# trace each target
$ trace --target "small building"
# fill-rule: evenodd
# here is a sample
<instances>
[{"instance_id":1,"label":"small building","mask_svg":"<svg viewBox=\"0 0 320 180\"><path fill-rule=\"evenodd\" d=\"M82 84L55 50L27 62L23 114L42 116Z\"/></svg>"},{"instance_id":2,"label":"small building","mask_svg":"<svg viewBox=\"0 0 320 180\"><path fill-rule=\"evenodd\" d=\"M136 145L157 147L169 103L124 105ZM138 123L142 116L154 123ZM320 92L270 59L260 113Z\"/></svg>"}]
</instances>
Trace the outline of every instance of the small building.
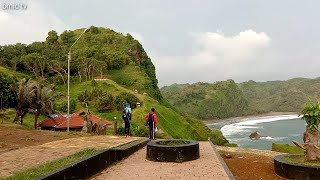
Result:
<instances>
[{"instance_id":1,"label":"small building","mask_svg":"<svg viewBox=\"0 0 320 180\"><path fill-rule=\"evenodd\" d=\"M54 114L56 115L53 115L41 122L37 124L37 127L41 127L41 130L55 130L62 131L67 130L67 125L68 127L67 120L67 115L60 115ZM72 114L70 118L69 129L72 130L77 130L81 131L83 127L84 123L84 117L81 115L84 114L84 111L79 111L79 112ZM105 125L109 125L113 124L109 121L107 120L101 120L103 119L98 116L93 114L91 114L91 119L93 123L101 122Z\"/></svg>"}]
</instances>

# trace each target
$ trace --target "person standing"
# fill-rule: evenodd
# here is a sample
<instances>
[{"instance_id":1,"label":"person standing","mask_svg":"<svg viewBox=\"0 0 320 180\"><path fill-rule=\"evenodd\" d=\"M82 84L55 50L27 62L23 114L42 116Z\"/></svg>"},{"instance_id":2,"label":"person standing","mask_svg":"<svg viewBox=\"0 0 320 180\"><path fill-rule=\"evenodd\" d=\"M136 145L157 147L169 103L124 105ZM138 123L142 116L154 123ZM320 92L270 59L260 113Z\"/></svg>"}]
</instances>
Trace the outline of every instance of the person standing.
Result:
<instances>
[{"instance_id":1,"label":"person standing","mask_svg":"<svg viewBox=\"0 0 320 180\"><path fill-rule=\"evenodd\" d=\"M124 110L123 113L122 118L124 122L124 133L125 137L130 136L130 123L128 118Z\"/></svg>"},{"instance_id":2,"label":"person standing","mask_svg":"<svg viewBox=\"0 0 320 180\"><path fill-rule=\"evenodd\" d=\"M131 126L132 115L132 111L129 103L127 103L125 107L125 112L129 121L129 122Z\"/></svg>"},{"instance_id":3,"label":"person standing","mask_svg":"<svg viewBox=\"0 0 320 180\"><path fill-rule=\"evenodd\" d=\"M156 126L158 123L158 121L157 116L155 112L155 108L151 108L151 110L146 116L146 121L148 122L146 122L149 128L149 138L150 140L154 140L155 138L155 130Z\"/></svg>"}]
</instances>

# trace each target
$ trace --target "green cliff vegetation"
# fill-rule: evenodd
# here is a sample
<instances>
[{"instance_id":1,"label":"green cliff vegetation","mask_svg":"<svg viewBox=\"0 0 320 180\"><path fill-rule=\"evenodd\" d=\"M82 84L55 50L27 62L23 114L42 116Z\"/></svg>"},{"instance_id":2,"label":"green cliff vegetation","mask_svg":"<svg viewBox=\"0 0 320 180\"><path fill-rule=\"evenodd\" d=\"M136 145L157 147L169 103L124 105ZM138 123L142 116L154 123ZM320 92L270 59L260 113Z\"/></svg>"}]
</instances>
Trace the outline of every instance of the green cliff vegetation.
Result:
<instances>
[{"instance_id":1,"label":"green cliff vegetation","mask_svg":"<svg viewBox=\"0 0 320 180\"><path fill-rule=\"evenodd\" d=\"M182 84L175 84L161 88L161 93L171 104L184 113L189 113L201 119L216 119L245 115L273 112L298 112L302 109L304 104L310 100L316 99L320 97L320 79L295 78L285 81L276 81L260 82L250 81L237 84L232 80L223 81L210 84L208 83Z\"/></svg>"},{"instance_id":2,"label":"green cliff vegetation","mask_svg":"<svg viewBox=\"0 0 320 180\"><path fill-rule=\"evenodd\" d=\"M154 66L139 42L133 39L130 34L123 35L106 28L98 28L92 26L89 32L84 35L73 48L72 52L70 93L71 99L71 112L75 112L85 108L85 103L89 104L90 111L110 121L117 121L120 132L122 123L121 116L124 102L130 102L133 109L133 118L132 134L136 136L147 136L148 131L145 125L145 115L150 111L151 107L155 107L158 114L160 131L157 136L161 138L182 138L200 140L206 140L210 138L215 144L223 145L229 143L218 130L212 131L201 121L189 115L182 115L172 107L162 98L157 83ZM27 96L16 96L22 92L34 96L33 92L40 92L44 94L44 87L50 87L50 93L54 99L49 99L53 103L52 112L65 114L67 110L67 100L66 96L67 88L67 62L66 55L70 46L84 29L79 29L72 31L64 31L60 36L54 31L50 31L45 42L35 42L28 45L22 44L0 46L0 87L0 93L7 98L4 100L6 111L6 123L13 121L17 114L14 109L18 109L19 103L22 98ZM38 122L44 119L49 112L42 111L37 115L34 110L41 101L48 102L44 97L37 95L19 108L27 112L21 111L21 116L24 120L23 126L30 129L35 120L33 115L39 118ZM92 80L99 75L106 79L102 81ZM137 102L141 103L142 107L136 107ZM23 91L17 87L26 87ZM106 130L110 134L114 132Z\"/></svg>"},{"instance_id":3,"label":"green cliff vegetation","mask_svg":"<svg viewBox=\"0 0 320 180\"><path fill-rule=\"evenodd\" d=\"M240 116L244 114L244 111L247 106L247 102L242 92L237 85L233 80L224 81L211 84L207 83L197 83L190 85L177 85L177 84L170 86L161 88L161 91L164 97L175 107L180 111L184 113L191 114L202 119L224 118L234 116Z\"/></svg>"},{"instance_id":4,"label":"green cliff vegetation","mask_svg":"<svg viewBox=\"0 0 320 180\"><path fill-rule=\"evenodd\" d=\"M310 100L318 99L320 96L320 78L313 79L303 78L296 78L285 81L278 81L260 82L250 81L238 84L248 102L248 110L247 114L254 114L268 112L272 111L275 112L299 112L303 108L304 104Z\"/></svg>"}]
</instances>

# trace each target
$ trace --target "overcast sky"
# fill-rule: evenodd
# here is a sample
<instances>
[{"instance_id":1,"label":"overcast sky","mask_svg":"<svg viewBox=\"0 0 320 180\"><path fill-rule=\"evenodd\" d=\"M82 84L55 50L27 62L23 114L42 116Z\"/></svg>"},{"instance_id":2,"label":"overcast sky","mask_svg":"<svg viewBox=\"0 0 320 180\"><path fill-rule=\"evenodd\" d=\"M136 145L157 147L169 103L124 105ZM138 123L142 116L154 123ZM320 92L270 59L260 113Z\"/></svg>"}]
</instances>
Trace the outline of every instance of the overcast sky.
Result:
<instances>
[{"instance_id":1,"label":"overcast sky","mask_svg":"<svg viewBox=\"0 0 320 180\"><path fill-rule=\"evenodd\" d=\"M261 81L276 80L284 80L296 77L320 77L320 26L319 22L320 16L320 1L314 0L305 1L297 0L267 0L263 1L251 0L128 0L93 0L89 1L73 0L46 0L38 1L0 0L1 7L0 12L0 45L20 42L25 43L45 40L48 31L55 30L59 33L66 29L73 29L87 27L92 25L112 28L116 31L125 33L129 32L140 41L155 65L160 87L174 83L212 82L230 79L234 79L237 83L249 80ZM7 10L6 5L21 3L27 5L27 9L13 10Z\"/></svg>"}]
</instances>

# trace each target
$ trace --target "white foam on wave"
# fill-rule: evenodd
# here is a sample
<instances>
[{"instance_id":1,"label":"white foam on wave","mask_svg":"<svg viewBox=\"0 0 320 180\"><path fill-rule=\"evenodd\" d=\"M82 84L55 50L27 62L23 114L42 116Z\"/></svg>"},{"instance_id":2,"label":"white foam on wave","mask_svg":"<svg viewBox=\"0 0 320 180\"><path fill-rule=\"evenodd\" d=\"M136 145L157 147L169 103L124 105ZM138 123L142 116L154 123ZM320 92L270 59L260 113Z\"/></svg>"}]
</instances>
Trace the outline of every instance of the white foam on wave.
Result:
<instances>
[{"instance_id":1,"label":"white foam on wave","mask_svg":"<svg viewBox=\"0 0 320 180\"><path fill-rule=\"evenodd\" d=\"M277 121L294 119L298 118L298 115L281 115L277 116L272 116L262 117L258 117L255 119L253 119L236 123L231 124L223 126L221 129L222 132L224 136L230 136L236 134L240 132L252 132L252 129L256 129L260 127L255 126L260 123L272 122ZM244 120L246 120L245 117Z\"/></svg>"},{"instance_id":2,"label":"white foam on wave","mask_svg":"<svg viewBox=\"0 0 320 180\"><path fill-rule=\"evenodd\" d=\"M265 137L261 137L261 139L263 139L275 141L280 141L284 139L287 139L289 137L272 137L269 136Z\"/></svg>"},{"instance_id":3,"label":"white foam on wave","mask_svg":"<svg viewBox=\"0 0 320 180\"><path fill-rule=\"evenodd\" d=\"M226 125L221 128L221 130L224 136L228 136L242 132L252 132L252 129L256 129L259 127L255 126L238 126L234 124L229 124L231 125Z\"/></svg>"},{"instance_id":4,"label":"white foam on wave","mask_svg":"<svg viewBox=\"0 0 320 180\"><path fill-rule=\"evenodd\" d=\"M280 116L272 116L264 117L260 117L256 119L245 121L237 123L234 124L241 125L255 125L261 123L277 121L286 120L294 119L299 118L298 115L282 115Z\"/></svg>"}]
</instances>

